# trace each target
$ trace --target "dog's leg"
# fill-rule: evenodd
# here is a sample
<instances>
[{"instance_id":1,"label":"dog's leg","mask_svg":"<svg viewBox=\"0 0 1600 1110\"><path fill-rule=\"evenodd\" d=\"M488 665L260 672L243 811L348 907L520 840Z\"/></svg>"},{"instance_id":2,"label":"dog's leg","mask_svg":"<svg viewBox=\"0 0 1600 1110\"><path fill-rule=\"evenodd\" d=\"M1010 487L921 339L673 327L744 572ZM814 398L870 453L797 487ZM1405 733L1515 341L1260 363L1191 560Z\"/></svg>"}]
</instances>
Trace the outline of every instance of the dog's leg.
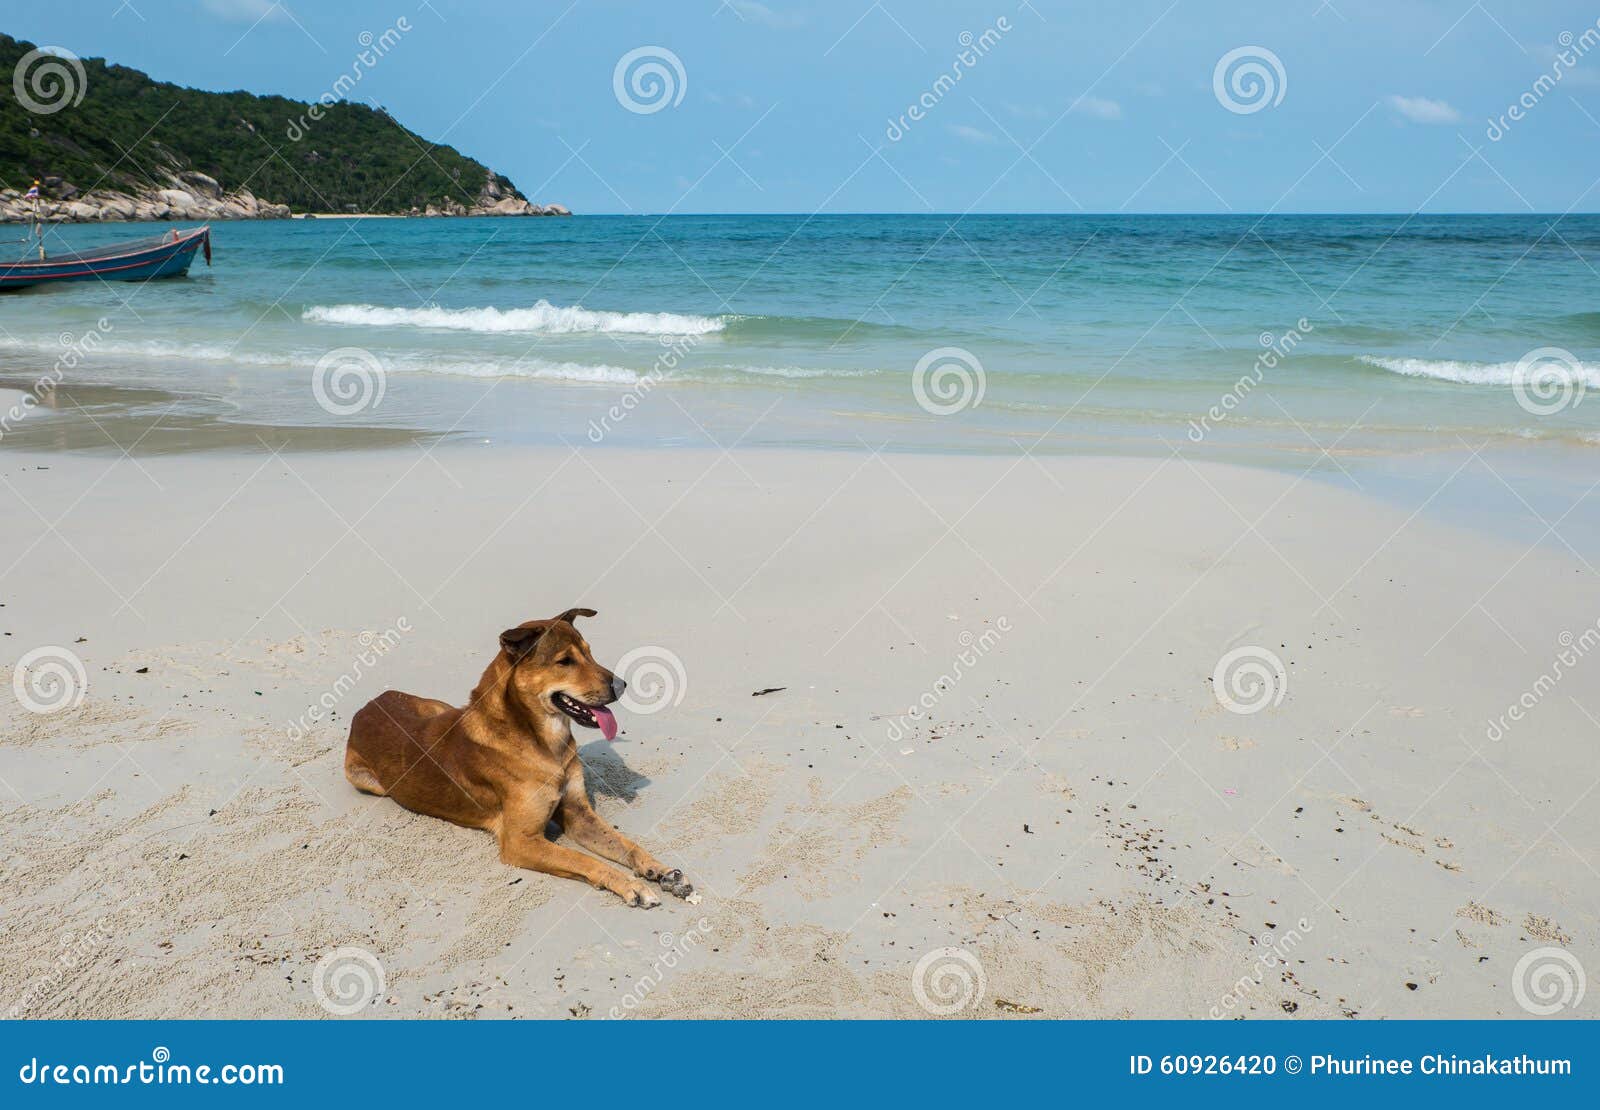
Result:
<instances>
[{"instance_id":1,"label":"dog's leg","mask_svg":"<svg viewBox=\"0 0 1600 1110\"><path fill-rule=\"evenodd\" d=\"M658 896L644 883L592 857L567 847L550 842L542 832L548 815L529 812L518 814L508 812L502 816L498 833L501 859L511 865L567 878L580 879L598 888L608 890L622 898L630 906L649 908L660 904Z\"/></svg>"},{"instance_id":2,"label":"dog's leg","mask_svg":"<svg viewBox=\"0 0 1600 1110\"><path fill-rule=\"evenodd\" d=\"M685 880L680 869L667 867L640 845L623 834L598 815L591 806L581 772L577 772L569 779L561 799L559 819L566 834L583 847L605 858L628 866L638 875L660 884L665 891L685 899L694 892L692 885Z\"/></svg>"},{"instance_id":3,"label":"dog's leg","mask_svg":"<svg viewBox=\"0 0 1600 1110\"><path fill-rule=\"evenodd\" d=\"M357 754L354 750L347 750L344 769L348 781L359 790L366 793L382 796L387 793L377 776Z\"/></svg>"}]
</instances>

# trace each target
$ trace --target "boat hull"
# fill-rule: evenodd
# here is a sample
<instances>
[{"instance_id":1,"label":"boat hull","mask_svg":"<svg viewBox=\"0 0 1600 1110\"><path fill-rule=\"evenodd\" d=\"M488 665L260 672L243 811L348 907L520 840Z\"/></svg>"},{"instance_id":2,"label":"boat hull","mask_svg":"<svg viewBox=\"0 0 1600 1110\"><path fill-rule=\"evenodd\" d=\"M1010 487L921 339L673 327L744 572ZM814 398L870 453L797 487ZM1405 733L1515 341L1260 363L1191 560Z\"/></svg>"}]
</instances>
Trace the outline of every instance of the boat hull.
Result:
<instances>
[{"instance_id":1,"label":"boat hull","mask_svg":"<svg viewBox=\"0 0 1600 1110\"><path fill-rule=\"evenodd\" d=\"M35 262L0 264L0 291L53 283L89 280L114 281L141 281L186 275L198 251L204 246L209 261L209 227L180 234L159 244L121 253L104 252L102 257L85 258L73 257Z\"/></svg>"}]
</instances>

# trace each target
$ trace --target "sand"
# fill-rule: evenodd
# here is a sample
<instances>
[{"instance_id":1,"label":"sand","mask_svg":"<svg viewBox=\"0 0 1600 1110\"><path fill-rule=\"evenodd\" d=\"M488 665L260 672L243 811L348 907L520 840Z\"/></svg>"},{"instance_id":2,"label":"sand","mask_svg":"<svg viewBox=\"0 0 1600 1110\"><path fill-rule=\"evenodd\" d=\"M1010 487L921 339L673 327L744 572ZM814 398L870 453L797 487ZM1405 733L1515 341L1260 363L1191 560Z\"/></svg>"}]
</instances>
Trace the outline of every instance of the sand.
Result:
<instances>
[{"instance_id":1,"label":"sand","mask_svg":"<svg viewBox=\"0 0 1600 1110\"><path fill-rule=\"evenodd\" d=\"M435 444L341 451L108 454L7 444L0 475L14 506L0 540L5 668L44 647L67 661L47 714L0 695L0 1004L25 1017L990 1017L1526 1017L1523 957L1600 968L1595 668L1581 637L1600 617L1593 551L1464 529L1415 499L1379 499L1316 476L1167 459L940 457L855 452L551 450ZM581 604L601 611L584 629L601 662L656 668L657 701L622 713L619 743L582 736L599 812L688 873L703 900L634 911L604 892L499 864L490 839L355 792L340 774L345 721L368 698L389 687L463 701L505 627ZM1230 652L1245 671L1213 681Z\"/></svg>"}]
</instances>

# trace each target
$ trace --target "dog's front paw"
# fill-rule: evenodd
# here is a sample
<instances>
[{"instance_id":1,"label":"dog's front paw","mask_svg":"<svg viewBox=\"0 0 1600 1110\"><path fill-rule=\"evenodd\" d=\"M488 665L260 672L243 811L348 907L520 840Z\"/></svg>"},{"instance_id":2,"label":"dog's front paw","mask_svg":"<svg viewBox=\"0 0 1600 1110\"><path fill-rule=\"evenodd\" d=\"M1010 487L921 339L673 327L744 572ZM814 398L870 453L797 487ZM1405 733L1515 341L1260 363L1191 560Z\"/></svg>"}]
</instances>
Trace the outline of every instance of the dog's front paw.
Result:
<instances>
[{"instance_id":1,"label":"dog's front paw","mask_svg":"<svg viewBox=\"0 0 1600 1110\"><path fill-rule=\"evenodd\" d=\"M633 880L628 880L615 891L629 906L640 908L651 908L660 905L660 898L644 883Z\"/></svg>"},{"instance_id":2,"label":"dog's front paw","mask_svg":"<svg viewBox=\"0 0 1600 1110\"><path fill-rule=\"evenodd\" d=\"M694 891L693 886L685 879L681 870L675 868L663 872L657 880L664 891L680 898L688 898Z\"/></svg>"}]
</instances>

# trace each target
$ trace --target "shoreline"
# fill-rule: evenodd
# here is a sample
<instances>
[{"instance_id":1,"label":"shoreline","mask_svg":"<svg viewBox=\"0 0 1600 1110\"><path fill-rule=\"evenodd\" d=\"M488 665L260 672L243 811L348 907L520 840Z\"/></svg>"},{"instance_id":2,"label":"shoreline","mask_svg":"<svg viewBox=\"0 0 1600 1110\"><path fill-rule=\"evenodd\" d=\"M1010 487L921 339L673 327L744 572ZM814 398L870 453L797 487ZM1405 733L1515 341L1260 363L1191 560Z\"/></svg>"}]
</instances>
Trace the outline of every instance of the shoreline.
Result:
<instances>
[{"instance_id":1,"label":"shoreline","mask_svg":"<svg viewBox=\"0 0 1600 1110\"><path fill-rule=\"evenodd\" d=\"M1556 544L1545 524L1559 518L1577 540L1600 551L1600 518L1571 511L1594 490L1590 465L1595 447L1592 439L1437 433L1427 437L1383 435L1357 445L1317 443L1298 429L1291 436L1245 427L1200 445L1188 441L1174 424L1087 421L1061 428L1042 441L1023 431L968 434L965 445L939 439L864 437L874 422L872 414L856 412L864 434L813 440L772 438L730 432L736 455L810 454L858 459L880 453L892 458L1013 462L1020 459L1144 460L1238 467L1358 492L1471 530L1543 545ZM618 387L492 380L471 396L479 409L502 385L537 387L542 403L556 414L548 433L533 434L515 421L482 427L427 411L368 413L334 420L313 407L314 422L250 420L230 398L204 392L93 384L60 385L51 407L34 405L36 379L0 372L0 462L16 452L104 457L194 456L261 460L267 453L355 455L376 451L405 453L422 449L451 453L599 450L602 455L692 453L708 442L706 417L682 406L726 395L716 387L692 386L680 401L656 407L671 420L623 435L586 436L592 417L616 401ZM754 412L785 399L752 385L739 401ZM903 419L885 425L903 432Z\"/></svg>"}]
</instances>

